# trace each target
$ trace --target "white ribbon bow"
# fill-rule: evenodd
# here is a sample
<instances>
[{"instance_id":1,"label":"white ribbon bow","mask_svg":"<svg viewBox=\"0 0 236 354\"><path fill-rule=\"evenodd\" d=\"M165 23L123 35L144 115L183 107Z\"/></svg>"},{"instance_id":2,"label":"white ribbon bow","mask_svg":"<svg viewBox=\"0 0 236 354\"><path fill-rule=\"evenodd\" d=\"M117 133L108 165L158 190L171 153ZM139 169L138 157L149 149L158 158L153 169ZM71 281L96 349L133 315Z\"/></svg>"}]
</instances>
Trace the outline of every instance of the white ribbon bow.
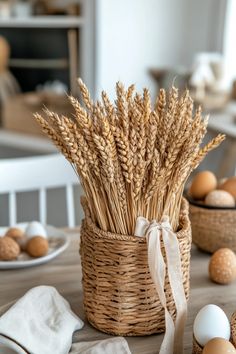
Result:
<instances>
[{"instance_id":1,"label":"white ribbon bow","mask_svg":"<svg viewBox=\"0 0 236 354\"><path fill-rule=\"evenodd\" d=\"M166 329L163 341L160 349L159 354L183 354L183 342L184 328L187 315L187 302L183 285L183 277L181 265L181 259L178 240L170 225L168 216L164 216L161 222L159 224L154 220L150 222L145 217L138 217L136 222L135 235L138 236L146 236L148 249L148 261L150 273L158 294L161 303L165 312L165 323ZM165 285L166 267L176 309L176 318L175 325L169 310L168 312L166 297L164 289ZM161 235L165 250L167 264L165 264L161 249Z\"/></svg>"}]
</instances>

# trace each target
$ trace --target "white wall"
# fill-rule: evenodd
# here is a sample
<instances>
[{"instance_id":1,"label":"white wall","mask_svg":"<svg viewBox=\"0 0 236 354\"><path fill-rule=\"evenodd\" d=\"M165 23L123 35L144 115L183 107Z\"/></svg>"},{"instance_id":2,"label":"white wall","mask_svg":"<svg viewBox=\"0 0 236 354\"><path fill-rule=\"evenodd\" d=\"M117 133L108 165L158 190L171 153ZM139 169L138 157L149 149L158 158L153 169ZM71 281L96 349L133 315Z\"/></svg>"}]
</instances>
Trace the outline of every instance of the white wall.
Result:
<instances>
[{"instance_id":1,"label":"white wall","mask_svg":"<svg viewBox=\"0 0 236 354\"><path fill-rule=\"evenodd\" d=\"M181 49L179 48L182 54L181 59L184 64L191 65L194 54L199 52L206 51L220 52L222 51L224 24L227 0L189 0L186 4L185 16L183 20L182 36L183 40Z\"/></svg>"},{"instance_id":2,"label":"white wall","mask_svg":"<svg viewBox=\"0 0 236 354\"><path fill-rule=\"evenodd\" d=\"M97 0L96 5L96 77L95 90L97 94L103 89L107 90L110 95L114 95L114 83L119 80L123 81L126 85L136 82L138 89L147 86L153 90L155 86L148 73L148 68L177 66L184 65L190 66L195 52L210 50L218 50L220 46L218 41L220 24L219 19L223 16L222 5L226 0L102 0Z\"/></svg>"},{"instance_id":3,"label":"white wall","mask_svg":"<svg viewBox=\"0 0 236 354\"><path fill-rule=\"evenodd\" d=\"M228 0L228 3L226 15L226 23L224 37L224 42L223 51L225 59L225 63L226 75L225 82L228 87L232 84L232 80L236 78L236 59L235 42L236 20L236 1L234 0Z\"/></svg>"}]
</instances>

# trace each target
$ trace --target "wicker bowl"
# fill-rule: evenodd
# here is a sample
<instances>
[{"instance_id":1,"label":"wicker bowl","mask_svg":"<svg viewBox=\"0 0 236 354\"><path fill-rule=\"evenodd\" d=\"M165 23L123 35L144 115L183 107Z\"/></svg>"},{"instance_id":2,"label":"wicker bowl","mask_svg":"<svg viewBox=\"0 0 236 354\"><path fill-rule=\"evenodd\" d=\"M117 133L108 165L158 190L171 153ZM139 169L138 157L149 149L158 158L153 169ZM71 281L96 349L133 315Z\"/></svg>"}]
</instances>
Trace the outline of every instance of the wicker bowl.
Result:
<instances>
[{"instance_id":1,"label":"wicker bowl","mask_svg":"<svg viewBox=\"0 0 236 354\"><path fill-rule=\"evenodd\" d=\"M211 208L200 205L190 203L190 218L192 229L192 233L193 243L199 248L204 251L208 252L213 253L220 248L229 248L236 252L236 208Z\"/></svg>"},{"instance_id":2,"label":"wicker bowl","mask_svg":"<svg viewBox=\"0 0 236 354\"><path fill-rule=\"evenodd\" d=\"M83 198L82 203L85 213L85 219L83 220L81 232L81 245L80 249L82 266L84 299L84 308L89 322L96 328L106 333L125 336L134 336L149 335L155 333L162 333L165 329L165 321L164 312L149 272L147 256L147 248L146 239L129 235L121 235L103 231L94 224L90 217L86 202ZM183 275L183 282L187 299L189 296L189 276L190 260L191 238L191 229L188 214L188 202L183 199L180 220L180 229L177 234L181 255ZM165 288L168 308L172 315L175 316L175 306L168 279L166 278Z\"/></svg>"},{"instance_id":3,"label":"wicker bowl","mask_svg":"<svg viewBox=\"0 0 236 354\"><path fill-rule=\"evenodd\" d=\"M199 345L194 336L193 337L193 345L192 354L202 354L203 348ZM233 340L230 340L233 345L235 344L231 341Z\"/></svg>"},{"instance_id":4,"label":"wicker bowl","mask_svg":"<svg viewBox=\"0 0 236 354\"><path fill-rule=\"evenodd\" d=\"M202 354L203 349L197 342L194 336L193 338L193 347L192 354Z\"/></svg>"}]
</instances>

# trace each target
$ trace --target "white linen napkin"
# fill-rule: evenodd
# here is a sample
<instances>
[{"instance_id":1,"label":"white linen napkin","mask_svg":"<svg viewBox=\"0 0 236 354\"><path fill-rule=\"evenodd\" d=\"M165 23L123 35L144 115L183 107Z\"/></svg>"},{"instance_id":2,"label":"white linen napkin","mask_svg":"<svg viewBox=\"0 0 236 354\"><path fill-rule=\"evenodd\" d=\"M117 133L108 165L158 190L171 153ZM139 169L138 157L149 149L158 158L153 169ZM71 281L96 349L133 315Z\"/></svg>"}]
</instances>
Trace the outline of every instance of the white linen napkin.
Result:
<instances>
[{"instance_id":1,"label":"white linen napkin","mask_svg":"<svg viewBox=\"0 0 236 354\"><path fill-rule=\"evenodd\" d=\"M16 350L13 345L18 344L16 353L45 354L50 354L54 353L61 354L67 354L71 348L73 332L82 328L83 324L82 320L73 313L68 302L59 294L55 288L48 286L39 286L30 290L9 309L0 319L0 334L5 337L5 341L9 347ZM0 352L3 353L3 348Z\"/></svg>"},{"instance_id":2,"label":"white linen napkin","mask_svg":"<svg viewBox=\"0 0 236 354\"><path fill-rule=\"evenodd\" d=\"M0 353L5 354L94 354L131 354L126 340L122 337L118 337L90 342L83 342L72 344L72 338L73 332L82 328L84 324L82 320L73 313L68 302L59 294L55 288L48 286L38 286L29 291L15 303L9 304L0 308Z\"/></svg>"},{"instance_id":3,"label":"white linen napkin","mask_svg":"<svg viewBox=\"0 0 236 354\"><path fill-rule=\"evenodd\" d=\"M131 354L127 341L122 337L116 337L114 338L110 338L105 340L101 340L89 342L85 342L75 343L73 344L71 349L70 354L111 354Z\"/></svg>"}]
</instances>

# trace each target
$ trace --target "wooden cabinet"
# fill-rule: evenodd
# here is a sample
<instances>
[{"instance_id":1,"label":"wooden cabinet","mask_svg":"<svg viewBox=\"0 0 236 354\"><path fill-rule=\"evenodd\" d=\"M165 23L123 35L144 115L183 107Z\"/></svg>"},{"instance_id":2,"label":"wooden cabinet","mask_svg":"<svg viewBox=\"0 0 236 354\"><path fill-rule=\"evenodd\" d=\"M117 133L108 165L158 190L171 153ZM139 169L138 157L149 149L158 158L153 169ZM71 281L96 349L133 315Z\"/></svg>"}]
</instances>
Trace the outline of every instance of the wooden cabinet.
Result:
<instances>
[{"instance_id":1,"label":"wooden cabinet","mask_svg":"<svg viewBox=\"0 0 236 354\"><path fill-rule=\"evenodd\" d=\"M94 65L93 61L94 45L94 23L93 19L94 7L94 0L84 1L79 1L81 8L81 16L34 16L23 18L18 18L0 19L0 35L4 36L9 42L11 46L11 51L10 68L18 80L23 91L33 91L37 85L49 80L52 81L58 79L68 86L71 93L77 95L76 77L81 76L93 92L94 86Z\"/></svg>"}]
</instances>

